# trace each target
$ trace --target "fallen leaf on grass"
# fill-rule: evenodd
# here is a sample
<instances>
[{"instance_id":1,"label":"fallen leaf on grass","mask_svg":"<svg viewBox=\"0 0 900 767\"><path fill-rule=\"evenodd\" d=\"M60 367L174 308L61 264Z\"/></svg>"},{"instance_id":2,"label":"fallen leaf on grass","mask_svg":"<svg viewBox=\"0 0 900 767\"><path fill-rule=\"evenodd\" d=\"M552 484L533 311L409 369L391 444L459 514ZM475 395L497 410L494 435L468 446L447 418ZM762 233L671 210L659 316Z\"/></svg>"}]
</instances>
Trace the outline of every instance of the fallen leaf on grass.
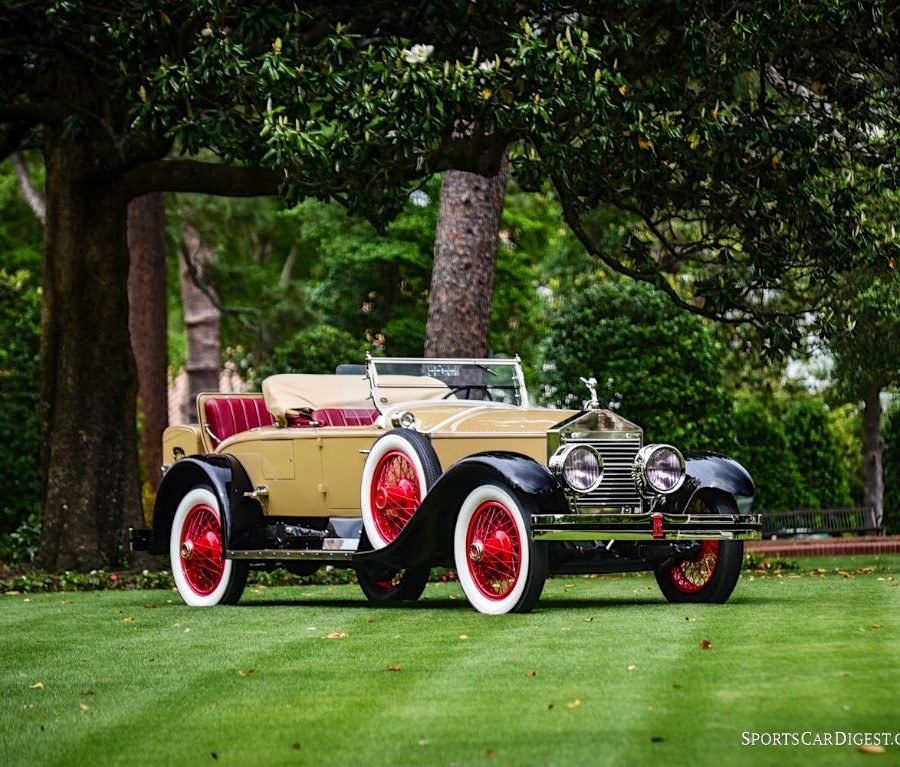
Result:
<instances>
[{"instance_id":1,"label":"fallen leaf on grass","mask_svg":"<svg viewBox=\"0 0 900 767\"><path fill-rule=\"evenodd\" d=\"M703 639L699 641L698 646L702 649L710 649L712 645L712 644L709 640Z\"/></svg>"},{"instance_id":2,"label":"fallen leaf on grass","mask_svg":"<svg viewBox=\"0 0 900 767\"><path fill-rule=\"evenodd\" d=\"M629 671L633 671L636 670L637 666L635 664L631 664L627 666L627 670Z\"/></svg>"},{"instance_id":3,"label":"fallen leaf on grass","mask_svg":"<svg viewBox=\"0 0 900 767\"><path fill-rule=\"evenodd\" d=\"M655 735L650 738L651 742L658 743L660 742L664 742L664 738L663 736Z\"/></svg>"},{"instance_id":4,"label":"fallen leaf on grass","mask_svg":"<svg viewBox=\"0 0 900 767\"><path fill-rule=\"evenodd\" d=\"M576 585L574 584L565 584L564 587L565 590L570 590L576 588Z\"/></svg>"},{"instance_id":5,"label":"fallen leaf on grass","mask_svg":"<svg viewBox=\"0 0 900 767\"><path fill-rule=\"evenodd\" d=\"M17 590L8 590L10 591L5 591L4 594L8 596L16 596L21 594L21 592Z\"/></svg>"},{"instance_id":6,"label":"fallen leaf on grass","mask_svg":"<svg viewBox=\"0 0 900 767\"><path fill-rule=\"evenodd\" d=\"M537 672L533 670L528 670L530 671L526 671L525 675L527 678L531 678L535 677Z\"/></svg>"},{"instance_id":7,"label":"fallen leaf on grass","mask_svg":"<svg viewBox=\"0 0 900 767\"><path fill-rule=\"evenodd\" d=\"M292 749L295 751L300 751L301 749L301 744L298 742L296 742L292 744Z\"/></svg>"},{"instance_id":8,"label":"fallen leaf on grass","mask_svg":"<svg viewBox=\"0 0 900 767\"><path fill-rule=\"evenodd\" d=\"M90 706L86 704L80 702L79 707L82 712L86 712L90 710Z\"/></svg>"},{"instance_id":9,"label":"fallen leaf on grass","mask_svg":"<svg viewBox=\"0 0 900 767\"><path fill-rule=\"evenodd\" d=\"M489 748L485 750L485 756L489 758L493 758L497 757L498 753L496 750L497 749Z\"/></svg>"},{"instance_id":10,"label":"fallen leaf on grass","mask_svg":"<svg viewBox=\"0 0 900 767\"><path fill-rule=\"evenodd\" d=\"M875 623L877 624L872 624L872 629L880 629L884 627L880 624L879 624Z\"/></svg>"},{"instance_id":11,"label":"fallen leaf on grass","mask_svg":"<svg viewBox=\"0 0 900 767\"><path fill-rule=\"evenodd\" d=\"M30 685L30 689L45 689L45 684L41 681L39 681L34 684Z\"/></svg>"},{"instance_id":12,"label":"fallen leaf on grass","mask_svg":"<svg viewBox=\"0 0 900 767\"><path fill-rule=\"evenodd\" d=\"M591 622L595 619L592 617L587 617L582 619L585 622Z\"/></svg>"},{"instance_id":13,"label":"fallen leaf on grass","mask_svg":"<svg viewBox=\"0 0 900 767\"><path fill-rule=\"evenodd\" d=\"M552 710L554 708L554 704L553 703L549 703L551 704L548 704L548 710Z\"/></svg>"},{"instance_id":14,"label":"fallen leaf on grass","mask_svg":"<svg viewBox=\"0 0 900 767\"><path fill-rule=\"evenodd\" d=\"M465 634L463 634L459 636L459 638L460 640L465 641L469 639L469 636Z\"/></svg>"},{"instance_id":15,"label":"fallen leaf on grass","mask_svg":"<svg viewBox=\"0 0 900 767\"><path fill-rule=\"evenodd\" d=\"M148 603L149 604L145 604L142 606L146 609L154 609L158 608L158 604L154 604Z\"/></svg>"},{"instance_id":16,"label":"fallen leaf on grass","mask_svg":"<svg viewBox=\"0 0 900 767\"><path fill-rule=\"evenodd\" d=\"M87 689L83 691L82 690L82 695L85 696L93 696L95 692L91 689Z\"/></svg>"},{"instance_id":17,"label":"fallen leaf on grass","mask_svg":"<svg viewBox=\"0 0 900 767\"><path fill-rule=\"evenodd\" d=\"M567 704L567 708L572 709L579 708L582 704L579 698L568 703Z\"/></svg>"},{"instance_id":18,"label":"fallen leaf on grass","mask_svg":"<svg viewBox=\"0 0 900 767\"><path fill-rule=\"evenodd\" d=\"M127 616L122 619L124 623L125 622L134 622L135 618L131 616Z\"/></svg>"},{"instance_id":19,"label":"fallen leaf on grass","mask_svg":"<svg viewBox=\"0 0 900 767\"><path fill-rule=\"evenodd\" d=\"M843 677L847 677L852 676L852 672L844 671L840 672L839 671L839 676Z\"/></svg>"},{"instance_id":20,"label":"fallen leaf on grass","mask_svg":"<svg viewBox=\"0 0 900 767\"><path fill-rule=\"evenodd\" d=\"M385 672L386 671L393 672L398 672L402 670L402 667L399 665L388 665L384 667Z\"/></svg>"},{"instance_id":21,"label":"fallen leaf on grass","mask_svg":"<svg viewBox=\"0 0 900 767\"><path fill-rule=\"evenodd\" d=\"M242 677L247 677L254 676L257 671L253 668L245 671L238 669L237 674Z\"/></svg>"},{"instance_id":22,"label":"fallen leaf on grass","mask_svg":"<svg viewBox=\"0 0 900 767\"><path fill-rule=\"evenodd\" d=\"M426 746L430 745L431 741L427 739L420 739L417 741L417 745L422 746Z\"/></svg>"},{"instance_id":23,"label":"fallen leaf on grass","mask_svg":"<svg viewBox=\"0 0 900 767\"><path fill-rule=\"evenodd\" d=\"M325 638L334 640L346 638L348 634L345 632L333 632L326 635Z\"/></svg>"},{"instance_id":24,"label":"fallen leaf on grass","mask_svg":"<svg viewBox=\"0 0 900 767\"><path fill-rule=\"evenodd\" d=\"M880 745L868 744L864 744L857 747L857 751L864 754L880 754L885 753L885 748Z\"/></svg>"}]
</instances>

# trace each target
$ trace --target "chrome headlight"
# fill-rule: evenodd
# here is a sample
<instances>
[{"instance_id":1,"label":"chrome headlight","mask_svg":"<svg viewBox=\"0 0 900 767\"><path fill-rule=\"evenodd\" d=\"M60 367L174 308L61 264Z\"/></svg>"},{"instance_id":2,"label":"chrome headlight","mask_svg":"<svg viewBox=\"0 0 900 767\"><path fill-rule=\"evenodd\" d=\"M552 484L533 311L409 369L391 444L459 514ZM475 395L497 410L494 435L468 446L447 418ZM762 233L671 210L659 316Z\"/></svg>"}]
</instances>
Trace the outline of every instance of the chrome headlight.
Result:
<instances>
[{"instance_id":1,"label":"chrome headlight","mask_svg":"<svg viewBox=\"0 0 900 767\"><path fill-rule=\"evenodd\" d=\"M568 487L577 493L587 493L596 489L601 483L603 476L603 460L598 451L589 445L577 444L570 444L559 448L551 458L548 465L552 473Z\"/></svg>"},{"instance_id":2,"label":"chrome headlight","mask_svg":"<svg viewBox=\"0 0 900 767\"><path fill-rule=\"evenodd\" d=\"M418 422L416 417L411 411L401 411L393 414L391 421L394 427L404 428L414 430L418 430Z\"/></svg>"},{"instance_id":3,"label":"chrome headlight","mask_svg":"<svg viewBox=\"0 0 900 767\"><path fill-rule=\"evenodd\" d=\"M679 489L685 479L685 462L681 453L674 447L662 444L651 444L642 448L636 456L634 466L634 475L637 486L642 495L667 494L674 492Z\"/></svg>"}]
</instances>

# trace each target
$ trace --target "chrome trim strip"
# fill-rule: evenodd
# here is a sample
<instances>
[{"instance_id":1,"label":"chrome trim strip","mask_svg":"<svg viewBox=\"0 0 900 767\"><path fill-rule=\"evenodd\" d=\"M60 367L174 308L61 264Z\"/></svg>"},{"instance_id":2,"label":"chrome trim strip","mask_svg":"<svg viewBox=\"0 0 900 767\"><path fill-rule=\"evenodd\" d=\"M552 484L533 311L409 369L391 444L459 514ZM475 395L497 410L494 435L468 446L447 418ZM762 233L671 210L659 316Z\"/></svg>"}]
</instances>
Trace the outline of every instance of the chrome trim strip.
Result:
<instances>
[{"instance_id":1,"label":"chrome trim strip","mask_svg":"<svg viewBox=\"0 0 900 767\"><path fill-rule=\"evenodd\" d=\"M606 528L619 526L636 527L646 525L650 529L653 515L649 513L626 514L617 509L615 513L604 512L595 507L576 514L534 514L531 519L533 527L556 527L562 525L572 525L578 527L593 525ZM663 514L664 525L693 525L710 526L723 525L727 527L736 526L761 526L759 514L670 514Z\"/></svg>"},{"instance_id":2,"label":"chrome trim strip","mask_svg":"<svg viewBox=\"0 0 900 767\"><path fill-rule=\"evenodd\" d=\"M230 550L225 552L225 559L238 560L251 560L255 561L268 560L319 560L323 561L350 560L356 555L355 551L340 550L334 551L313 549L307 550L258 549L256 550Z\"/></svg>"},{"instance_id":3,"label":"chrome trim strip","mask_svg":"<svg viewBox=\"0 0 900 767\"><path fill-rule=\"evenodd\" d=\"M597 541L609 540L652 541L678 541L711 539L712 540L760 540L760 535L759 531L739 530L735 531L717 530L665 531L662 537L653 537L650 531L626 531L617 529L611 530L582 531L560 530L536 531L533 536L534 540L547 541L555 540L566 541L584 540Z\"/></svg>"}]
</instances>

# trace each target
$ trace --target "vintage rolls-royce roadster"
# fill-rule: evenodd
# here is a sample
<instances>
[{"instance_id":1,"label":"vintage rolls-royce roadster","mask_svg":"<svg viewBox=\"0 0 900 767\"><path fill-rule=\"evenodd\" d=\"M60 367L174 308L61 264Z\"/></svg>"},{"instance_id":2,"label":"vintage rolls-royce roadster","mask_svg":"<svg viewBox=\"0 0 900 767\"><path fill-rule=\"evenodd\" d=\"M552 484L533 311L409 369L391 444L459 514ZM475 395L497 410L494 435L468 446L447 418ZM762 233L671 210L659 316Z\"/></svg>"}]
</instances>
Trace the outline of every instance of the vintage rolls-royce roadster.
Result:
<instances>
[{"instance_id":1,"label":"vintage rolls-royce roadster","mask_svg":"<svg viewBox=\"0 0 900 767\"><path fill-rule=\"evenodd\" d=\"M165 474L156 496L152 529L131 531L132 547L169 557L178 591L188 605L234 604L240 599L250 567L284 567L298 575L310 575L322 564L353 569L366 598L375 602L418 599L434 566L452 567L471 606L483 613L527 612L537 603L547 575L652 570L666 600L680 602L725 602L735 587L742 566L743 540L760 537L760 519L747 510L755 488L747 471L732 459L713 454L686 454L667 444L644 444L641 428L597 403L592 380L587 382L591 396L580 412L531 406L519 359L410 359L369 357L365 366L346 366L336 375L282 374L264 379L261 394L202 394L197 399L198 424L170 426L164 433Z\"/></svg>"}]
</instances>

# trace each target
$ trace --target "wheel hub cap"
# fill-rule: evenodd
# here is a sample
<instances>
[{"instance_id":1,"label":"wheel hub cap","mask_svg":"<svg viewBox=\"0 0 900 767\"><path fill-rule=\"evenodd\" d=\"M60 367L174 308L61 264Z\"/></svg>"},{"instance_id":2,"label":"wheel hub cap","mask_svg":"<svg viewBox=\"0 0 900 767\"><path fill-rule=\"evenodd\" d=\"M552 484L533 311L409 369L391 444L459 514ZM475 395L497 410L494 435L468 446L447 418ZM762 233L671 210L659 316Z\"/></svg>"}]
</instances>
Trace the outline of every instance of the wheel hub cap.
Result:
<instances>
[{"instance_id":1,"label":"wheel hub cap","mask_svg":"<svg viewBox=\"0 0 900 767\"><path fill-rule=\"evenodd\" d=\"M469 549L469 557L474 562L479 562L482 560L484 552L484 545L480 540L472 542Z\"/></svg>"},{"instance_id":2,"label":"wheel hub cap","mask_svg":"<svg viewBox=\"0 0 900 767\"><path fill-rule=\"evenodd\" d=\"M189 540L185 540L180 547L180 555L183 560L190 560L192 556L193 552L193 543Z\"/></svg>"}]
</instances>

